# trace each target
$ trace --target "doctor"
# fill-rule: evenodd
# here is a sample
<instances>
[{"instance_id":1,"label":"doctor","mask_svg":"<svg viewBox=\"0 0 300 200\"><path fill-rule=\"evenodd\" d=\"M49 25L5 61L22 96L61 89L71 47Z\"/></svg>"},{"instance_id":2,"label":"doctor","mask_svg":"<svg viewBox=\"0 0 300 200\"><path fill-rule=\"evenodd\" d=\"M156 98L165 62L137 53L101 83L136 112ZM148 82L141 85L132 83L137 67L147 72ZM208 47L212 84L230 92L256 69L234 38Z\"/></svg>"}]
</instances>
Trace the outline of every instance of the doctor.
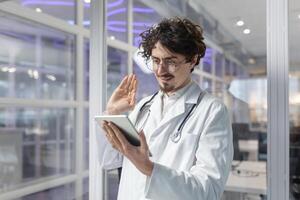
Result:
<instances>
[{"instance_id":1,"label":"doctor","mask_svg":"<svg viewBox=\"0 0 300 200\"><path fill-rule=\"evenodd\" d=\"M202 28L187 19L175 18L165 19L141 34L142 40L140 45L143 49L142 56L147 60L152 59L152 69L160 87L157 93L143 99L136 105L135 100L137 85L137 80L135 75L126 76L112 95L107 104L106 114L119 114L132 110L130 118L140 132L141 146L137 147L130 144L113 123L107 122L102 124L106 138L99 145L100 160L103 168L110 169L122 166L122 172L118 196L118 200L141 200L145 199L160 200L170 199L175 200L216 200L221 198L230 169L233 156L232 135L231 125L226 107L221 101L202 90L196 83L191 80L191 74L195 66L199 64L199 60L204 56L206 47L203 41Z\"/></svg>"}]
</instances>

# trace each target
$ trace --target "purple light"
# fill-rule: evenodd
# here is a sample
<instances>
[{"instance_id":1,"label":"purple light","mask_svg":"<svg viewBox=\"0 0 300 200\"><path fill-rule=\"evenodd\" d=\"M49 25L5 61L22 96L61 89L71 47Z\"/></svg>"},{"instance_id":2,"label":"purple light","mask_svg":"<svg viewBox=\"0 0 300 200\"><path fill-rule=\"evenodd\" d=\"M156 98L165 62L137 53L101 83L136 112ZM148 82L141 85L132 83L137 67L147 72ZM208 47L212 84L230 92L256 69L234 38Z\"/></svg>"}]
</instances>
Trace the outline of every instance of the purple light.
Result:
<instances>
[{"instance_id":1,"label":"purple light","mask_svg":"<svg viewBox=\"0 0 300 200\"><path fill-rule=\"evenodd\" d=\"M108 17L113 15L126 12L127 9L125 8L121 8L111 11L110 10L107 14Z\"/></svg>"},{"instance_id":2,"label":"purple light","mask_svg":"<svg viewBox=\"0 0 300 200\"><path fill-rule=\"evenodd\" d=\"M108 21L107 24L110 25L125 25L123 26L127 25L127 22L125 21ZM136 26L140 26L145 27L145 26L149 27L152 26L152 23L138 22L133 22L133 25Z\"/></svg>"},{"instance_id":3,"label":"purple light","mask_svg":"<svg viewBox=\"0 0 300 200\"><path fill-rule=\"evenodd\" d=\"M74 6L75 4L73 0L67 1L68 0L62 1L55 1L37 0L23 0L22 3L23 6L36 5L44 5L61 6ZM108 3L107 7L110 8L115 7L122 4L125 1L123 0L117 0L117 1L110 3ZM86 7L90 7L90 3L85 3L84 6Z\"/></svg>"},{"instance_id":4,"label":"purple light","mask_svg":"<svg viewBox=\"0 0 300 200\"><path fill-rule=\"evenodd\" d=\"M116 0L115 2L109 3L108 3L107 7L110 8L115 7L122 4L124 0Z\"/></svg>"},{"instance_id":5,"label":"purple light","mask_svg":"<svg viewBox=\"0 0 300 200\"><path fill-rule=\"evenodd\" d=\"M108 25L107 28L108 30L118 32L127 32L127 29L125 28L121 28ZM144 30L138 30L134 29L133 32L133 33L137 33L137 34L143 31Z\"/></svg>"},{"instance_id":6,"label":"purple light","mask_svg":"<svg viewBox=\"0 0 300 200\"><path fill-rule=\"evenodd\" d=\"M133 10L134 12L147 13L154 13L155 11L154 10L150 8L146 8L134 7Z\"/></svg>"},{"instance_id":7,"label":"purple light","mask_svg":"<svg viewBox=\"0 0 300 200\"><path fill-rule=\"evenodd\" d=\"M74 1L70 0L72 1L53 1L37 0L23 0L22 3L23 6L34 5L50 5L57 6L55 5L62 6L73 6L75 5Z\"/></svg>"}]
</instances>

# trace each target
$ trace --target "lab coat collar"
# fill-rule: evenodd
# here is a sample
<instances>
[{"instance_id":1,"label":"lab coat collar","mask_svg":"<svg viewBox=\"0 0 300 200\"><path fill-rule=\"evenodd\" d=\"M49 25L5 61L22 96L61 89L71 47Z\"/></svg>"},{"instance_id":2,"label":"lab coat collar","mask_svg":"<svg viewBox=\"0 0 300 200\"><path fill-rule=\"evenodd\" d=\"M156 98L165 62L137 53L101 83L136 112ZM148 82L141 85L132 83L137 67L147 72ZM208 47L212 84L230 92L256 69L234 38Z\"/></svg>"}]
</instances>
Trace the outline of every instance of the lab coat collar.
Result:
<instances>
[{"instance_id":1,"label":"lab coat collar","mask_svg":"<svg viewBox=\"0 0 300 200\"><path fill-rule=\"evenodd\" d=\"M161 121L158 125L154 132L159 131L157 130L161 128L171 120L180 115L184 113L191 107L186 104L196 104L201 91L200 87L193 81L189 87L179 99L175 102L174 107L171 112L166 113L166 115ZM161 99L160 101L161 96L157 95L151 107L151 112L155 114L156 115L160 115L161 111Z\"/></svg>"}]
</instances>

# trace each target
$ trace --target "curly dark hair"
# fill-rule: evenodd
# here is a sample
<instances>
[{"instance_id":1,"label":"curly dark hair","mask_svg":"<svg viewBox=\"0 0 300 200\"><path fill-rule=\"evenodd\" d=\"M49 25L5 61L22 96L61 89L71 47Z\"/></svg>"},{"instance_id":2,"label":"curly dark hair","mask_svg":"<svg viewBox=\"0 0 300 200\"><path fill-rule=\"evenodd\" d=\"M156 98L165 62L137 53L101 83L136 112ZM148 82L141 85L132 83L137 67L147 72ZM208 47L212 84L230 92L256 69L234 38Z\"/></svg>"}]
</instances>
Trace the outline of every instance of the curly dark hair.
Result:
<instances>
[{"instance_id":1,"label":"curly dark hair","mask_svg":"<svg viewBox=\"0 0 300 200\"><path fill-rule=\"evenodd\" d=\"M175 17L173 18L165 18L158 24L153 26L140 34L142 40L141 41L139 47L142 47L141 55L148 61L151 58L152 50L157 42L159 42L169 50L174 53L181 54L185 56L187 62L191 62L196 55L197 57L196 65L198 65L201 58L203 58L205 54L206 46L204 42L203 34L203 30L199 25L195 24L188 19L184 18ZM191 72L194 70L192 68Z\"/></svg>"}]
</instances>

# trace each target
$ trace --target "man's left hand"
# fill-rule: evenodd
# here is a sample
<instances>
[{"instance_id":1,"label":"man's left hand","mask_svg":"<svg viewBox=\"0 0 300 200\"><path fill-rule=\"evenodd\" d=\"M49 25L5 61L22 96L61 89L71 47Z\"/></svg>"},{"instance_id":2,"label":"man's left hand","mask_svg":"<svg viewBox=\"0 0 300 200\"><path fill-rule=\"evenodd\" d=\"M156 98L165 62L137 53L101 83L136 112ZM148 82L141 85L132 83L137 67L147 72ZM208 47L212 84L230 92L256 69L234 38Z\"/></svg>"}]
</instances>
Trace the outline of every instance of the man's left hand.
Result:
<instances>
[{"instance_id":1,"label":"man's left hand","mask_svg":"<svg viewBox=\"0 0 300 200\"><path fill-rule=\"evenodd\" d=\"M154 164L149 158L149 150L144 133L142 130L139 134L139 136L141 145L139 146L135 146L131 145L116 125L111 122L103 122L102 127L106 133L105 135L112 146L112 147L120 152L132 162L136 167L139 170L144 174L148 176L151 176L153 170Z\"/></svg>"}]
</instances>

